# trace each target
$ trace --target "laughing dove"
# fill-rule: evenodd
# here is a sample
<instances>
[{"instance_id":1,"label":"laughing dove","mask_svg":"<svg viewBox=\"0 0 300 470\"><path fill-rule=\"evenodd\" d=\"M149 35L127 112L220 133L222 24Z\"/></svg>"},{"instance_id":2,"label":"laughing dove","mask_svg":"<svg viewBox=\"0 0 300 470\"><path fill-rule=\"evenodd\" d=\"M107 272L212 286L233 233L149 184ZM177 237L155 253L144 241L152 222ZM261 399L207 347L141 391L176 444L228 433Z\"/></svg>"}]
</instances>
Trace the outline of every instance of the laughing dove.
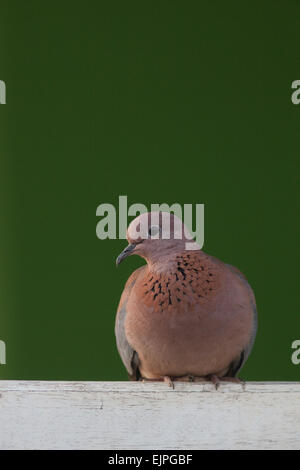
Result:
<instances>
[{"instance_id":1,"label":"laughing dove","mask_svg":"<svg viewBox=\"0 0 300 470\"><path fill-rule=\"evenodd\" d=\"M238 269L219 260L205 253L196 245L196 249L188 249L187 241L191 241L191 236L182 222L174 215L163 212L156 213L142 214L132 221L127 230L128 245L116 260L117 265L129 255L136 254L145 259L147 264L133 272L126 284L120 300L116 318L115 332L119 354L132 380L167 380L172 385L172 380L193 380L210 379L217 387L220 380L238 380L236 376L250 354L255 338L257 326L256 304L253 292L246 279ZM171 222L166 230L165 219ZM155 214L157 223L153 224Z\"/></svg>"}]
</instances>

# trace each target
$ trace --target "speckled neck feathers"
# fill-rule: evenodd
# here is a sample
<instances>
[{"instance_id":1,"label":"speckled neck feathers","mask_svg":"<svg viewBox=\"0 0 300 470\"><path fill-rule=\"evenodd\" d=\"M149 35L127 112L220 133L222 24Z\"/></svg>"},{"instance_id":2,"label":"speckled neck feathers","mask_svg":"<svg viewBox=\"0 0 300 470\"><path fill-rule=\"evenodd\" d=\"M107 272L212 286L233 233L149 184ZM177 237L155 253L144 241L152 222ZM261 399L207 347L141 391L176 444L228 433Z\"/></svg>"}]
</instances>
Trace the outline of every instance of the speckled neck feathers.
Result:
<instances>
[{"instance_id":1,"label":"speckled neck feathers","mask_svg":"<svg viewBox=\"0 0 300 470\"><path fill-rule=\"evenodd\" d=\"M195 251L187 251L179 253L174 253L173 257L169 256L167 262L164 258L154 263L148 263L148 269L144 278L143 287L144 300L146 304L151 304L155 307L161 310L171 307L184 301L184 304L195 301L200 302L205 302L215 293L218 283L218 272L215 267L210 263L208 255L199 250Z\"/></svg>"}]
</instances>

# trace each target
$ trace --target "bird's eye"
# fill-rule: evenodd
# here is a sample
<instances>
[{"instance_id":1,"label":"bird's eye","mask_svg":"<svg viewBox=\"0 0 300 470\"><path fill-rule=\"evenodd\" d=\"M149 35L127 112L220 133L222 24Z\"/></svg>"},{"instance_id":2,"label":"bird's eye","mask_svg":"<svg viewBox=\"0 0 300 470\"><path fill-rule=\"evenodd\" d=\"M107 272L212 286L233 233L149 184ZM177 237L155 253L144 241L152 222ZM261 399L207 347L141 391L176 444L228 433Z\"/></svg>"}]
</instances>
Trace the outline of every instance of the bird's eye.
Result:
<instances>
[{"instance_id":1,"label":"bird's eye","mask_svg":"<svg viewBox=\"0 0 300 470\"><path fill-rule=\"evenodd\" d=\"M148 231L149 236L151 237L157 235L159 232L159 227L157 226L151 226Z\"/></svg>"}]
</instances>

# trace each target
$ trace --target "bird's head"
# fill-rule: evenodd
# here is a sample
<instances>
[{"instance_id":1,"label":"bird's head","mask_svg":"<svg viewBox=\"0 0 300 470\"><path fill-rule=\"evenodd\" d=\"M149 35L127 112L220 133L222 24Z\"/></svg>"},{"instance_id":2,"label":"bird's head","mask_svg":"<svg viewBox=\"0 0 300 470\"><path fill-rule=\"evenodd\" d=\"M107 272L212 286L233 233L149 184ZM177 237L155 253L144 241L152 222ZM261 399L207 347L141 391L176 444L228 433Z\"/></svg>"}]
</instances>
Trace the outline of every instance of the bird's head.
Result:
<instances>
[{"instance_id":1,"label":"bird's head","mask_svg":"<svg viewBox=\"0 0 300 470\"><path fill-rule=\"evenodd\" d=\"M144 258L148 262L156 262L166 254L170 255L171 251L184 250L186 242L192 242L192 236L182 221L176 216L167 212L154 212L144 213L135 218L130 224L127 230L127 238L129 245L121 252L116 261L117 266L127 257L133 254L136 254Z\"/></svg>"}]
</instances>

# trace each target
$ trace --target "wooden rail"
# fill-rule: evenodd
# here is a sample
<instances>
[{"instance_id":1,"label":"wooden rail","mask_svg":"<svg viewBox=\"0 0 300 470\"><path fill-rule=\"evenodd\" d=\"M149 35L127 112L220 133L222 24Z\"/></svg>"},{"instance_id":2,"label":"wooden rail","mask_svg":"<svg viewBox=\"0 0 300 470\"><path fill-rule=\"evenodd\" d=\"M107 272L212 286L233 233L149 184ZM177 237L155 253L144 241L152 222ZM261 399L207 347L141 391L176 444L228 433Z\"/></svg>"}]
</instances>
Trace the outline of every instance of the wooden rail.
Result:
<instances>
[{"instance_id":1,"label":"wooden rail","mask_svg":"<svg viewBox=\"0 0 300 470\"><path fill-rule=\"evenodd\" d=\"M119 382L69 382L1 381L0 386L0 449L156 449L178 450L189 449L300 449L300 382L266 382L262 383L248 382L243 390L242 385L225 383L216 391L211 383L175 383L175 391L163 383Z\"/></svg>"}]
</instances>

